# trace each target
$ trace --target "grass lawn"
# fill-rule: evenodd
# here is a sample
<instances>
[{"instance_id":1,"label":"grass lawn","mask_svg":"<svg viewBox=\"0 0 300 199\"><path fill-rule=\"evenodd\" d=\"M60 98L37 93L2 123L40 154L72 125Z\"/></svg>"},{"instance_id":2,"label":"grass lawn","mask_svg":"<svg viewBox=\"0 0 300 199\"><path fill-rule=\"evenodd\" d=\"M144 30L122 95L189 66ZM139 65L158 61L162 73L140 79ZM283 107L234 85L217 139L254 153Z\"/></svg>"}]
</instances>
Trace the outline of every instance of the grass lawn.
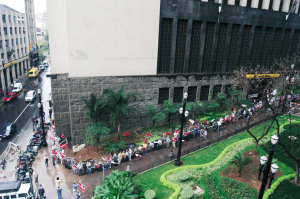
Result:
<instances>
[{"instance_id":1,"label":"grass lawn","mask_svg":"<svg viewBox=\"0 0 300 199\"><path fill-rule=\"evenodd\" d=\"M145 190L152 189L157 193L155 198L160 199L165 199L175 192L174 191L164 186L160 182L160 178L163 173L169 170L173 169L178 167L173 166L171 162L167 164L152 170L151 170L143 174L139 175L135 178L135 183L140 186ZM231 144L244 139L252 137L246 132L243 132L222 142L216 144L201 150L195 153L188 156L182 158L185 166L190 165L199 165L211 162L218 157L225 148ZM252 129L251 131L255 135L259 135L261 131L262 125ZM258 151L263 154L266 153L258 147ZM300 119L294 116L293 119L300 121ZM283 121L280 121L280 125L286 122L287 120ZM287 174L292 172L289 168ZM281 167L282 169L282 165L278 165ZM286 175L285 172L282 174ZM274 130L270 131L273 132Z\"/></svg>"},{"instance_id":2,"label":"grass lawn","mask_svg":"<svg viewBox=\"0 0 300 199\"><path fill-rule=\"evenodd\" d=\"M285 180L280 184L274 192L269 198L270 199L295 199L299 198L300 188L300 186L298 186L292 183L288 180Z\"/></svg>"}]
</instances>

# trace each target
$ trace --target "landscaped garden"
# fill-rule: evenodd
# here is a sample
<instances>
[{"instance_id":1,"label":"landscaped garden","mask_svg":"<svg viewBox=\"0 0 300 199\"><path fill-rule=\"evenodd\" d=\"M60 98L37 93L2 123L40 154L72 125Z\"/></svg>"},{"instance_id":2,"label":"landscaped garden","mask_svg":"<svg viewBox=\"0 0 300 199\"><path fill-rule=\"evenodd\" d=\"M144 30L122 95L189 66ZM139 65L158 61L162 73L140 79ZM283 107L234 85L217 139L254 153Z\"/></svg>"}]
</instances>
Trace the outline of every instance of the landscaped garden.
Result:
<instances>
[{"instance_id":1,"label":"landscaped garden","mask_svg":"<svg viewBox=\"0 0 300 199\"><path fill-rule=\"evenodd\" d=\"M171 163L162 166L139 175L134 178L136 184L144 190L153 190L157 193L155 198L192 198L196 186L199 186L203 191L195 197L197 198L257 198L261 182L257 180L254 184L239 181L239 179L243 177L244 173L239 177L232 178L226 177L226 168L233 167L232 163L240 152L248 152L254 150L254 145L248 133L244 132L227 140L204 149L183 158L184 166L180 167L176 167ZM290 161L281 155L281 158L278 157L277 163L279 166L279 172L276 173L272 188L280 177L278 175L286 176L290 174L295 175L295 163L291 162L289 165L284 163ZM268 153L268 150L265 151L261 148L270 149L270 135L263 139L257 149L258 154L254 154L256 158ZM289 184L289 180L283 180L284 184L278 185L278 192L282 192L286 195L296 193L296 191L286 192L282 190L282 186L292 188L299 185ZM281 151L277 145L274 157L280 156ZM284 139L289 132L283 129L280 136ZM258 178L258 166L249 171L250 174L256 172ZM257 135L261 133L255 127L252 132ZM280 121L280 125L289 121L287 119ZM293 120L299 121L300 118L292 117ZM251 168L253 161L247 167ZM290 198L296 198L293 194ZM300 148L295 147L296 151ZM274 199L279 197L270 197ZM224 176L220 175L221 171ZM238 167L236 171L238 174ZM292 127L296 129L298 127Z\"/></svg>"}]
</instances>

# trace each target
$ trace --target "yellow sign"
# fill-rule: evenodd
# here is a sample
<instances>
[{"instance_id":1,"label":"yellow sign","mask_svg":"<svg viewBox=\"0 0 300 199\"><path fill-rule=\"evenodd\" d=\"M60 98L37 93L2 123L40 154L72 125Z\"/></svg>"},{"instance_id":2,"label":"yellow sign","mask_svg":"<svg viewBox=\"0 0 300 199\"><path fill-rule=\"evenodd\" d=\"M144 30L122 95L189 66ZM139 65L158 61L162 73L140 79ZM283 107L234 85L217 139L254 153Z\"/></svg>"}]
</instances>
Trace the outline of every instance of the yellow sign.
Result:
<instances>
[{"instance_id":1,"label":"yellow sign","mask_svg":"<svg viewBox=\"0 0 300 199\"><path fill-rule=\"evenodd\" d=\"M18 63L18 61L12 61L14 62L10 62L4 65L4 67L9 67L10 66Z\"/></svg>"},{"instance_id":2,"label":"yellow sign","mask_svg":"<svg viewBox=\"0 0 300 199\"><path fill-rule=\"evenodd\" d=\"M260 78L276 78L280 77L280 74L247 74L246 77L247 79Z\"/></svg>"}]
</instances>

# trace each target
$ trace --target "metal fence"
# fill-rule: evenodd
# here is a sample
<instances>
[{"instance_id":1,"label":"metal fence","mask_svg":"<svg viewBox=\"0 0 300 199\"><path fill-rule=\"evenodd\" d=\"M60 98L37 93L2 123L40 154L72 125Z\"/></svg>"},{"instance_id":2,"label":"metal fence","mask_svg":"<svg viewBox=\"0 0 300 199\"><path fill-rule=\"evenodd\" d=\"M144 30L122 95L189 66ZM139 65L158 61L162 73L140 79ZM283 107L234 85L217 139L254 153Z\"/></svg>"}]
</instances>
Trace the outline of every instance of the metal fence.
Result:
<instances>
[{"instance_id":1,"label":"metal fence","mask_svg":"<svg viewBox=\"0 0 300 199\"><path fill-rule=\"evenodd\" d=\"M196 146L193 143L193 147L192 147L187 150L182 150L181 153L181 157L186 156L201 149L205 148L221 141L227 140L229 138L245 131L249 128L249 129L262 124L274 118L275 117L270 117L255 122L251 124L250 123L248 128L248 126L244 127L241 128L226 134L226 135L219 136L217 139L211 140L207 142ZM161 166L165 164L170 162L170 158L167 156L165 156L164 159L159 160L148 165L147 166L141 167L138 169L132 170L132 172L138 173L140 174L144 172L152 169L156 167Z\"/></svg>"}]
</instances>

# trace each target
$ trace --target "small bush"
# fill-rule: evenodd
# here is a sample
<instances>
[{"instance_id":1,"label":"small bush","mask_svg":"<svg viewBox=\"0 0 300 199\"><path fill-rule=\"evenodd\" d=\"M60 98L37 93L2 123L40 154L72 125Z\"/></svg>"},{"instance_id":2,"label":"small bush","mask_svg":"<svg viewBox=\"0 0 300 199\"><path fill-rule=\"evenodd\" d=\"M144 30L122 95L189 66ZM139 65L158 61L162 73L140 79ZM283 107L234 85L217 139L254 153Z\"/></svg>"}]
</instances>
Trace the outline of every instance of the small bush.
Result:
<instances>
[{"instance_id":1,"label":"small bush","mask_svg":"<svg viewBox=\"0 0 300 199\"><path fill-rule=\"evenodd\" d=\"M184 170L182 170L176 173L176 175L177 179L183 181L184 181L190 178L191 176L191 175L188 171Z\"/></svg>"},{"instance_id":2,"label":"small bush","mask_svg":"<svg viewBox=\"0 0 300 199\"><path fill-rule=\"evenodd\" d=\"M185 187L181 192L181 197L185 199L189 199L189 198L193 197L194 193L193 189L191 188L193 187Z\"/></svg>"},{"instance_id":3,"label":"small bush","mask_svg":"<svg viewBox=\"0 0 300 199\"><path fill-rule=\"evenodd\" d=\"M145 194L144 195L146 199L151 199L155 198L155 191L153 190L149 190L145 191Z\"/></svg>"}]
</instances>

